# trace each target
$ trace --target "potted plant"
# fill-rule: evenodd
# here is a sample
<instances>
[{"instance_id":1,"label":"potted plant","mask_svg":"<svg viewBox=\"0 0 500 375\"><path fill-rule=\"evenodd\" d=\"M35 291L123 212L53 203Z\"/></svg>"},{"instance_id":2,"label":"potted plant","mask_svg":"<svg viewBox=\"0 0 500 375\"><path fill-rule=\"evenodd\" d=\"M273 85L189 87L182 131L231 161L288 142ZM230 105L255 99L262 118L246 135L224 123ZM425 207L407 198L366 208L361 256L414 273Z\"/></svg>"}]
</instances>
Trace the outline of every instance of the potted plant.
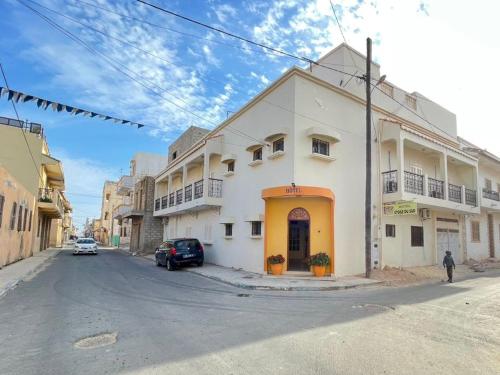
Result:
<instances>
[{"instance_id":1,"label":"potted plant","mask_svg":"<svg viewBox=\"0 0 500 375\"><path fill-rule=\"evenodd\" d=\"M314 275L317 277L322 277L324 276L326 272L326 267L330 264L330 260L329 255L323 252L319 252L319 253L313 255L309 257L309 265L311 265L313 270Z\"/></svg>"},{"instance_id":2,"label":"potted plant","mask_svg":"<svg viewBox=\"0 0 500 375\"><path fill-rule=\"evenodd\" d=\"M283 272L283 265L285 261L285 258L280 254L276 255L272 255L267 258L269 267L271 270L272 275L281 275Z\"/></svg>"}]
</instances>

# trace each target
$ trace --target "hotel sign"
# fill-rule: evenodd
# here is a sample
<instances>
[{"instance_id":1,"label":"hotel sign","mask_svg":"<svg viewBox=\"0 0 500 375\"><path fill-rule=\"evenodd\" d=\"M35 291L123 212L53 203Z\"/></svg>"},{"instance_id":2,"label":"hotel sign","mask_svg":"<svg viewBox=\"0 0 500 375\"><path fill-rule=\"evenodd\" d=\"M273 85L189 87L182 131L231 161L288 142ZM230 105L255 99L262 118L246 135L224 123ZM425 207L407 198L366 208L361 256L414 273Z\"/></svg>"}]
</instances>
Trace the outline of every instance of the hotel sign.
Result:
<instances>
[{"instance_id":1,"label":"hotel sign","mask_svg":"<svg viewBox=\"0 0 500 375\"><path fill-rule=\"evenodd\" d=\"M415 215L417 214L417 203L410 201L400 201L398 202L384 203L384 215L389 216Z\"/></svg>"}]
</instances>

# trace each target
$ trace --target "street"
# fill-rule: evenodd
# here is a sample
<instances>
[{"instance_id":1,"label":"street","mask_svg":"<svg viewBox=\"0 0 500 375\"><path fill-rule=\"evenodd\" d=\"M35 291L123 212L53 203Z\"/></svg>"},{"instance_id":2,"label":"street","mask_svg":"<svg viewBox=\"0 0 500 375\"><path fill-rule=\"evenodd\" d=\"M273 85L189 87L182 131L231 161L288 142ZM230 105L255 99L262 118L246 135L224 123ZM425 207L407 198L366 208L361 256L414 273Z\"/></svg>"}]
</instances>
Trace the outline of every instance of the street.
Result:
<instances>
[{"instance_id":1,"label":"street","mask_svg":"<svg viewBox=\"0 0 500 375\"><path fill-rule=\"evenodd\" d=\"M402 288L374 287L342 291L318 292L273 292L240 289L216 282L186 271L170 272L141 257L133 257L116 250L101 250L98 256L72 256L70 251L61 251L44 270L0 299L0 374L270 374L500 374L500 272L479 273L477 278L450 284L425 285ZM110 345L96 339L96 346L80 348L74 344L83 338L104 333L112 337Z\"/></svg>"}]
</instances>

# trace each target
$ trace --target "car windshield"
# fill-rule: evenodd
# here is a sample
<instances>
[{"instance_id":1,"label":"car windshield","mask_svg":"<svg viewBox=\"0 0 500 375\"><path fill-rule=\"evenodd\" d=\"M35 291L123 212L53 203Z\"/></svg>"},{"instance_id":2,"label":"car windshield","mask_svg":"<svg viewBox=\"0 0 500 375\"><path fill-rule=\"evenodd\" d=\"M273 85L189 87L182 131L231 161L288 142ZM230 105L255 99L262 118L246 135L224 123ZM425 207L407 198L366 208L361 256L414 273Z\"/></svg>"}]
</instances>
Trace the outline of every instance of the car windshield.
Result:
<instances>
[{"instance_id":1,"label":"car windshield","mask_svg":"<svg viewBox=\"0 0 500 375\"><path fill-rule=\"evenodd\" d=\"M168 249L173 247L173 243L171 242L165 242L161 244L160 247L160 248L164 249Z\"/></svg>"},{"instance_id":2,"label":"car windshield","mask_svg":"<svg viewBox=\"0 0 500 375\"><path fill-rule=\"evenodd\" d=\"M200 244L198 240L194 239L187 239L185 240L181 240L176 242L175 246L177 250L199 250L201 245Z\"/></svg>"},{"instance_id":3,"label":"car windshield","mask_svg":"<svg viewBox=\"0 0 500 375\"><path fill-rule=\"evenodd\" d=\"M93 244L96 242L92 239L82 239L77 241L78 244Z\"/></svg>"}]
</instances>

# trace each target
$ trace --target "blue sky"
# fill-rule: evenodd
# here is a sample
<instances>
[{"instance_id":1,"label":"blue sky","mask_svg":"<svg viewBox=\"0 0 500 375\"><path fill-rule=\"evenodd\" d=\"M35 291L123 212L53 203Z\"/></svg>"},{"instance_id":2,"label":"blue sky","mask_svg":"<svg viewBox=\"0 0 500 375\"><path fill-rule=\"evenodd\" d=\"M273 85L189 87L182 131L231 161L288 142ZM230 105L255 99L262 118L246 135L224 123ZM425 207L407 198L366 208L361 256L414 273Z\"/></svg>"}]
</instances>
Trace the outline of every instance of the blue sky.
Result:
<instances>
[{"instance_id":1,"label":"blue sky","mask_svg":"<svg viewBox=\"0 0 500 375\"><path fill-rule=\"evenodd\" d=\"M75 35L98 53L92 53L51 26L16 0L0 1L0 58L12 89L150 125L141 129L98 120L39 110L34 104L18 104L20 117L44 124L52 154L63 161L67 182L67 192L74 207L75 222L81 224L86 217L99 215L100 195L104 179L115 179L128 172L129 159L138 151L166 153L168 144L190 125L210 128L226 117L227 112L236 110L289 67L299 63L293 59L265 54L253 47L150 9L132 0L36 0L39 4L64 14L67 19L27 0L23 1ZM456 113L459 120L459 133L498 154L500 148L490 135L495 102L489 95L496 78L486 83L477 75L463 82L464 70L488 67L487 61L500 57L494 35L500 35L494 16L499 9L494 1L478 1L472 10L457 1L334 1L348 42L363 52L366 36L375 39L374 55L390 81L409 91L418 91ZM154 0L157 4L220 28L226 29L260 42L315 59L343 41L327 0L248 1L178 1ZM14 116L10 103L3 98L0 102L0 115ZM136 81L111 66L118 66ZM486 94L478 103L478 90ZM460 56L452 67L454 53ZM483 108L478 118L478 105ZM187 109L196 115L184 111L178 107Z\"/></svg>"}]
</instances>

